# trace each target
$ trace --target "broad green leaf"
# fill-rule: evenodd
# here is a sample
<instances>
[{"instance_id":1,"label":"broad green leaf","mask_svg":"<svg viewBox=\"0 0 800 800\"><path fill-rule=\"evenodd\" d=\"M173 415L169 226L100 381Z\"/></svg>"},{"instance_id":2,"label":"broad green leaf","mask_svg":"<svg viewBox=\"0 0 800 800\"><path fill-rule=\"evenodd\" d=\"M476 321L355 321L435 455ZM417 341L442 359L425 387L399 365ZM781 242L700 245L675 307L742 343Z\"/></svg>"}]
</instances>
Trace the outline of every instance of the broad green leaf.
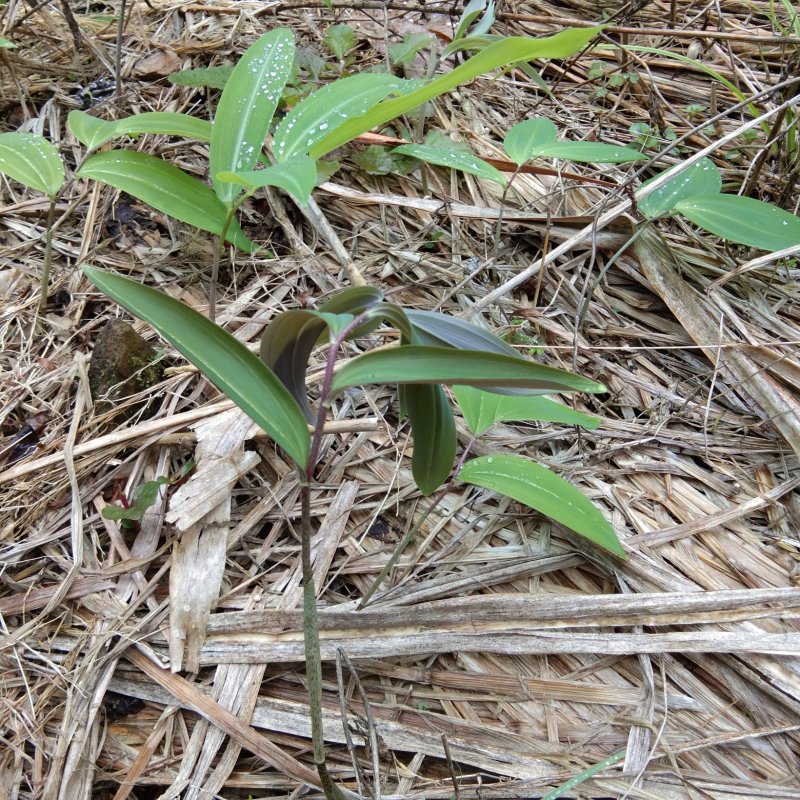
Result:
<instances>
[{"instance_id":1,"label":"broad green leaf","mask_svg":"<svg viewBox=\"0 0 800 800\"><path fill-rule=\"evenodd\" d=\"M273 371L295 400L309 421L313 421L314 415L307 400L306 375L309 358L315 346L319 344L327 327L325 320L313 312L297 309L281 313L269 324L262 338L260 349L260 358ZM345 289L320 306L319 311L325 314L350 314L357 315L382 302L383 294L378 290L367 286ZM354 337L373 329L382 320L378 319L352 332Z\"/></svg>"},{"instance_id":2,"label":"broad green leaf","mask_svg":"<svg viewBox=\"0 0 800 800\"><path fill-rule=\"evenodd\" d=\"M624 163L646 159L645 155L636 150L626 147L594 142L559 141L553 144L541 146L538 151L534 153L534 157L556 158L579 162L596 163Z\"/></svg>"},{"instance_id":3,"label":"broad green leaf","mask_svg":"<svg viewBox=\"0 0 800 800\"><path fill-rule=\"evenodd\" d=\"M330 132L349 119L364 113L393 92L401 92L406 88L407 82L391 75L378 73L366 73L340 79L323 87L304 98L279 122L273 141L273 154L279 163L298 153L305 153Z\"/></svg>"},{"instance_id":4,"label":"broad green leaf","mask_svg":"<svg viewBox=\"0 0 800 800\"><path fill-rule=\"evenodd\" d=\"M504 341L486 329L455 317L436 312L407 309L405 313L414 329L415 337L418 343L438 347L451 347L459 349L479 350L518 358L522 358L517 351Z\"/></svg>"},{"instance_id":5,"label":"broad green leaf","mask_svg":"<svg viewBox=\"0 0 800 800\"><path fill-rule=\"evenodd\" d=\"M133 281L93 267L84 267L84 273L102 291L137 317L146 321L174 346L257 424L303 469L307 464L311 436L300 408L273 372L241 342L199 313L162 293Z\"/></svg>"},{"instance_id":6,"label":"broad green leaf","mask_svg":"<svg viewBox=\"0 0 800 800\"><path fill-rule=\"evenodd\" d=\"M464 8L453 38L455 42L465 36L473 22L477 19L487 6L487 0L470 0Z\"/></svg>"},{"instance_id":7,"label":"broad green leaf","mask_svg":"<svg viewBox=\"0 0 800 800\"><path fill-rule=\"evenodd\" d=\"M438 489L448 478L453 467L457 444L455 423L449 401L441 386L424 384L401 386L402 404L409 418L413 434L412 472L415 482L422 494L428 496Z\"/></svg>"},{"instance_id":8,"label":"broad green leaf","mask_svg":"<svg viewBox=\"0 0 800 800\"><path fill-rule=\"evenodd\" d=\"M343 60L346 54L356 47L357 41L354 30L348 24L337 24L329 27L324 38L324 43L335 57L339 60Z\"/></svg>"},{"instance_id":9,"label":"broad green leaf","mask_svg":"<svg viewBox=\"0 0 800 800\"><path fill-rule=\"evenodd\" d=\"M235 67L221 95L214 120L210 142L210 171L216 194L226 207L231 207L241 188L235 184L219 180L218 175L223 172L246 172L253 169L260 154L273 116L293 64L295 46L292 32L285 28L276 28L260 38L246 50Z\"/></svg>"},{"instance_id":10,"label":"broad green leaf","mask_svg":"<svg viewBox=\"0 0 800 800\"><path fill-rule=\"evenodd\" d=\"M625 559L626 554L614 530L595 506L574 487L562 478L539 464L518 455L491 455L470 460L461 470L458 477L467 483L499 492L542 513L609 551Z\"/></svg>"},{"instance_id":11,"label":"broad green leaf","mask_svg":"<svg viewBox=\"0 0 800 800\"><path fill-rule=\"evenodd\" d=\"M537 364L520 358L472 350L460 350L419 345L410 345L369 352L348 361L337 370L332 383L332 391L337 392L350 387L368 384L399 384L422 383L460 384L480 387L495 386L521 387L545 394L556 392L582 391L596 393L606 391L603 385L566 371Z\"/></svg>"},{"instance_id":12,"label":"broad green leaf","mask_svg":"<svg viewBox=\"0 0 800 800\"><path fill-rule=\"evenodd\" d=\"M500 184L505 185L508 181L503 174L490 164L469 153L465 153L460 150L433 146L426 144L406 144L394 148L391 152L413 157L432 164L457 169Z\"/></svg>"},{"instance_id":13,"label":"broad green leaf","mask_svg":"<svg viewBox=\"0 0 800 800\"><path fill-rule=\"evenodd\" d=\"M234 68L231 66L217 66L215 67L205 67L183 70L172 74L168 76L168 80L175 85L194 87L206 87L223 90L232 73Z\"/></svg>"},{"instance_id":14,"label":"broad green leaf","mask_svg":"<svg viewBox=\"0 0 800 800\"><path fill-rule=\"evenodd\" d=\"M349 325L353 323L355 316L351 313L335 313L319 311L310 311L309 313L321 319L326 325L328 330L329 340L332 343L342 334Z\"/></svg>"},{"instance_id":15,"label":"broad green leaf","mask_svg":"<svg viewBox=\"0 0 800 800\"><path fill-rule=\"evenodd\" d=\"M312 147L309 154L316 159L367 131L414 109L420 105L484 73L509 64L543 58L567 58L577 52L602 30L602 26L583 29L568 29L553 36L535 40L523 37L509 37L494 43L470 58L465 63L429 82L418 89L400 97L382 102L366 113L345 123Z\"/></svg>"},{"instance_id":16,"label":"broad green leaf","mask_svg":"<svg viewBox=\"0 0 800 800\"><path fill-rule=\"evenodd\" d=\"M378 145L370 145L366 147L358 150L353 155L352 160L359 168L372 175L383 175L393 173L398 164L404 160L397 156L393 156L391 152L386 147ZM417 162L412 162L415 166Z\"/></svg>"},{"instance_id":17,"label":"broad green leaf","mask_svg":"<svg viewBox=\"0 0 800 800\"><path fill-rule=\"evenodd\" d=\"M557 143L557 129L553 122L543 116L531 119L525 120L515 125L508 131L503 144L505 151L509 157L520 166L530 160L536 150L540 147Z\"/></svg>"},{"instance_id":18,"label":"broad green leaf","mask_svg":"<svg viewBox=\"0 0 800 800\"><path fill-rule=\"evenodd\" d=\"M0 172L21 183L52 198L56 196L64 183L65 173L63 162L56 148L44 138L36 134L15 132L0 133Z\"/></svg>"},{"instance_id":19,"label":"broad green leaf","mask_svg":"<svg viewBox=\"0 0 800 800\"><path fill-rule=\"evenodd\" d=\"M280 164L272 165L257 171L252 170L238 173L222 172L218 177L225 181L245 186L251 190L257 189L264 186L274 186L285 190L297 199L302 205L306 205L316 183L317 173L315 162L306 155L294 155L291 160Z\"/></svg>"},{"instance_id":20,"label":"broad green leaf","mask_svg":"<svg viewBox=\"0 0 800 800\"><path fill-rule=\"evenodd\" d=\"M705 230L733 242L771 251L779 250L800 244L800 218L780 208L765 202L750 198L725 194L691 196L676 203L674 210Z\"/></svg>"},{"instance_id":21,"label":"broad green leaf","mask_svg":"<svg viewBox=\"0 0 800 800\"><path fill-rule=\"evenodd\" d=\"M125 150L114 150L94 154L87 159L76 175L106 183L139 199L160 211L181 221L220 236L228 211L211 189L200 181L172 165L148 154ZM227 240L246 252L253 252L256 248L244 235L234 219L228 229Z\"/></svg>"},{"instance_id":22,"label":"broad green leaf","mask_svg":"<svg viewBox=\"0 0 800 800\"><path fill-rule=\"evenodd\" d=\"M419 51L428 46L431 42L433 38L431 35L422 33L412 33L403 37L401 41L389 45L388 52L390 61L393 67L398 67L408 64L413 61Z\"/></svg>"},{"instance_id":23,"label":"broad green leaf","mask_svg":"<svg viewBox=\"0 0 800 800\"><path fill-rule=\"evenodd\" d=\"M170 112L146 112L114 121L105 121L99 120L80 110L72 110L68 117L68 126L77 139L90 150L94 150L111 139L123 136L137 136L143 134L152 134L171 135L206 141L210 139L212 126L208 121L196 118L186 114Z\"/></svg>"},{"instance_id":24,"label":"broad green leaf","mask_svg":"<svg viewBox=\"0 0 800 800\"><path fill-rule=\"evenodd\" d=\"M478 436L484 433L496 423L503 421L537 421L579 425L589 430L595 430L600 424L599 418L576 411L562 404L541 396L505 396L466 386L454 386L453 391L465 420L474 436Z\"/></svg>"},{"instance_id":25,"label":"broad green leaf","mask_svg":"<svg viewBox=\"0 0 800 800\"><path fill-rule=\"evenodd\" d=\"M710 159L704 158L679 173L662 186L639 201L637 206L644 216L651 219L672 213L676 204L682 200L699 195L714 195L720 193L722 188L722 181L720 171ZM643 189L660 176L660 173L642 184Z\"/></svg>"}]
</instances>

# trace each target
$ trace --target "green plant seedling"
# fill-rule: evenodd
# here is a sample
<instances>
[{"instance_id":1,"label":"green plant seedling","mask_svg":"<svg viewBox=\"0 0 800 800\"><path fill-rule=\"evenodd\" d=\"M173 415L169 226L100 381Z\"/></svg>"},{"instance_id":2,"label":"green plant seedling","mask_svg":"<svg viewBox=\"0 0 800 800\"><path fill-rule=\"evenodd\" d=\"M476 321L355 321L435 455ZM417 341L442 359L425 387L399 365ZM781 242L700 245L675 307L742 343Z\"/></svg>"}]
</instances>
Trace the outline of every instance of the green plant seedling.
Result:
<instances>
[{"instance_id":1,"label":"green plant seedling","mask_svg":"<svg viewBox=\"0 0 800 800\"><path fill-rule=\"evenodd\" d=\"M488 33L495 20L495 4L494 0L471 0L464 9L453 37L453 43L464 39L468 36L477 37Z\"/></svg>"},{"instance_id":2,"label":"green plant seedling","mask_svg":"<svg viewBox=\"0 0 800 800\"><path fill-rule=\"evenodd\" d=\"M735 243L767 250L779 250L800 244L800 218L771 204L751 198L721 193L722 181L720 171L710 159L701 159L641 200L637 208L650 220L679 213L704 230Z\"/></svg>"},{"instance_id":3,"label":"green plant seedling","mask_svg":"<svg viewBox=\"0 0 800 800\"><path fill-rule=\"evenodd\" d=\"M388 52L390 63L394 69L410 64L416 57L419 52L429 46L433 42L433 38L430 34L416 33L412 33L405 36L398 42L389 45Z\"/></svg>"},{"instance_id":4,"label":"green plant seedling","mask_svg":"<svg viewBox=\"0 0 800 800\"><path fill-rule=\"evenodd\" d=\"M170 482L168 478L160 476L153 480L147 481L136 488L133 502L126 507L114 506L110 505L103 508L102 516L106 519L121 521L124 527L131 527L133 523L140 522L149 508L156 502L159 490L161 486Z\"/></svg>"},{"instance_id":5,"label":"green plant seedling","mask_svg":"<svg viewBox=\"0 0 800 800\"><path fill-rule=\"evenodd\" d=\"M65 168L59 153L51 143L42 137L32 133L8 132L0 134L0 173L4 174L16 181L47 196L50 201L45 224L45 248L40 285L40 309L44 310L47 305L49 280L52 258L52 239L57 197L63 186L65 179Z\"/></svg>"},{"instance_id":6,"label":"green plant seedling","mask_svg":"<svg viewBox=\"0 0 800 800\"><path fill-rule=\"evenodd\" d=\"M328 27L323 41L325 45L336 59L343 65L345 60L346 55L356 48L357 44L357 39L354 31L352 27L346 24L338 24Z\"/></svg>"},{"instance_id":7,"label":"green plant seedling","mask_svg":"<svg viewBox=\"0 0 800 800\"><path fill-rule=\"evenodd\" d=\"M266 330L260 359L229 334L199 314L158 291L88 266L84 271L96 286L137 316L149 322L272 437L296 463L300 479L302 516L301 534L304 587L304 634L314 760L326 798L337 800L343 796L327 771L321 720L321 663L311 547L312 536L310 487L314 480L327 410L333 397L346 389L367 384L397 383L405 390L404 403L421 451L436 463L432 466L412 464L414 478L423 493L433 492L452 470L455 451L455 435L452 412L441 385L524 390L536 394L566 391L602 392L605 388L595 381L518 357L508 345L483 329L431 312L408 312L384 301L380 291L361 286L341 292L316 311L298 310L281 313ZM562 520L587 538L617 554L624 555L613 531L588 501L551 472L528 460L505 456L471 461L460 470L462 480L501 491ZM345 341L374 330L385 321L401 332L401 346L365 352L335 369L338 352ZM305 377L310 353L317 344L328 339L328 351L316 414L305 397ZM444 458L430 447L429 440L446 444ZM311 435L305 419L314 418Z\"/></svg>"}]
</instances>

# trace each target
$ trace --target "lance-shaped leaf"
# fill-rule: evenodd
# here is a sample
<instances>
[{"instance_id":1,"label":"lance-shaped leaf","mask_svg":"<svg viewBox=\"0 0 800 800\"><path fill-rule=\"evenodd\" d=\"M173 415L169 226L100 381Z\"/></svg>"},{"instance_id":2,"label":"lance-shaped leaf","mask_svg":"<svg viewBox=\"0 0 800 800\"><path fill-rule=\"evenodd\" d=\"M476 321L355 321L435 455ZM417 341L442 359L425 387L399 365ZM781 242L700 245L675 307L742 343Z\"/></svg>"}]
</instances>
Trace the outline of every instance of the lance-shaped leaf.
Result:
<instances>
[{"instance_id":1,"label":"lance-shaped leaf","mask_svg":"<svg viewBox=\"0 0 800 800\"><path fill-rule=\"evenodd\" d=\"M613 529L595 506L574 487L562 478L544 467L526 458L516 455L491 455L470 460L461 470L458 477L465 482L502 493L546 515L600 546L625 559L626 555Z\"/></svg>"},{"instance_id":2,"label":"lance-shaped leaf","mask_svg":"<svg viewBox=\"0 0 800 800\"><path fill-rule=\"evenodd\" d=\"M541 396L505 396L467 386L454 386L453 391L465 420L474 436L479 436L499 421L531 421L552 422L577 425L589 430L595 430L600 424L600 418L576 411L562 404Z\"/></svg>"},{"instance_id":3,"label":"lance-shaped leaf","mask_svg":"<svg viewBox=\"0 0 800 800\"><path fill-rule=\"evenodd\" d=\"M460 350L419 345L409 345L365 353L347 362L336 372L332 384L332 393L357 385L395 383L402 384L421 383L460 384L479 387L522 387L542 394L576 391L595 393L604 392L606 388L602 384L556 368L540 365L521 358L472 350Z\"/></svg>"},{"instance_id":4,"label":"lance-shaped leaf","mask_svg":"<svg viewBox=\"0 0 800 800\"><path fill-rule=\"evenodd\" d=\"M508 156L519 165L523 165L530 159L537 148L557 143L557 129L552 121L544 117L537 117L520 122L513 126L508 132L504 140L503 146Z\"/></svg>"},{"instance_id":5,"label":"lance-shaped leaf","mask_svg":"<svg viewBox=\"0 0 800 800\"><path fill-rule=\"evenodd\" d=\"M407 309L406 314L414 330L416 341L421 344L450 347L459 349L480 350L520 358L518 352L511 346L488 330L455 317L436 312Z\"/></svg>"},{"instance_id":6,"label":"lance-shaped leaf","mask_svg":"<svg viewBox=\"0 0 800 800\"><path fill-rule=\"evenodd\" d=\"M676 203L673 209L695 224L709 232L733 242L772 251L784 249L800 244L800 218L774 205L751 198L725 194L691 196Z\"/></svg>"},{"instance_id":7,"label":"lance-shaped leaf","mask_svg":"<svg viewBox=\"0 0 800 800\"><path fill-rule=\"evenodd\" d=\"M0 133L0 172L21 183L46 195L52 199L57 195L63 184L65 177L64 165L58 152L50 142L37 134L14 132Z\"/></svg>"},{"instance_id":8,"label":"lance-shaped leaf","mask_svg":"<svg viewBox=\"0 0 800 800\"><path fill-rule=\"evenodd\" d=\"M324 317L309 311L297 309L284 312L276 317L267 328L261 342L260 357L265 364L272 369L302 410L307 420L313 421L314 415L307 398L306 374L311 353L324 334L327 324ZM382 302L383 294L380 290L366 286L349 288L339 293L320 306L319 311L325 314L346 314L357 315ZM366 330L361 326L352 332L353 336L362 335ZM379 324L380 319L370 324L370 329Z\"/></svg>"},{"instance_id":9,"label":"lance-shaped leaf","mask_svg":"<svg viewBox=\"0 0 800 800\"><path fill-rule=\"evenodd\" d=\"M401 385L401 403L410 420L413 436L412 473L416 484L424 496L430 495L446 481L453 467L457 444L455 423L451 407L447 397L441 386L426 384Z\"/></svg>"},{"instance_id":10,"label":"lance-shaped leaf","mask_svg":"<svg viewBox=\"0 0 800 800\"><path fill-rule=\"evenodd\" d=\"M236 65L222 92L213 123L210 144L210 170L216 193L225 206L231 207L237 195L242 191L241 187L218 178L221 172L246 172L252 170L260 153L283 88L290 74L293 62L295 46L292 32L285 28L276 28L260 38L247 49Z\"/></svg>"},{"instance_id":11,"label":"lance-shaped leaf","mask_svg":"<svg viewBox=\"0 0 800 800\"><path fill-rule=\"evenodd\" d=\"M408 144L393 148L392 153L410 156L435 165L456 169L503 185L507 183L506 177L498 170L490 164L482 160L471 153L465 152L461 149L453 149L425 144Z\"/></svg>"},{"instance_id":12,"label":"lance-shaped leaf","mask_svg":"<svg viewBox=\"0 0 800 800\"><path fill-rule=\"evenodd\" d=\"M67 124L74 136L90 150L96 149L106 142L122 136L138 136L144 134L155 134L179 136L207 142L210 138L212 127L210 122L186 114L173 112L146 112L112 121L100 120L80 110L72 110L68 116Z\"/></svg>"},{"instance_id":13,"label":"lance-shaped leaf","mask_svg":"<svg viewBox=\"0 0 800 800\"><path fill-rule=\"evenodd\" d=\"M285 161L295 154L304 153L346 120L364 113L390 94L405 90L408 82L385 73L366 73L340 79L321 88L302 99L279 123L273 139L273 155L278 162Z\"/></svg>"},{"instance_id":14,"label":"lance-shaped leaf","mask_svg":"<svg viewBox=\"0 0 800 800\"><path fill-rule=\"evenodd\" d=\"M282 447L301 469L306 467L310 443L310 435L302 412L287 390L271 370L237 339L194 310L162 293L131 280L91 267L84 267L84 273L102 291L133 314L151 325Z\"/></svg>"},{"instance_id":15,"label":"lance-shaped leaf","mask_svg":"<svg viewBox=\"0 0 800 800\"><path fill-rule=\"evenodd\" d=\"M78 172L78 176L101 181L128 193L166 214L189 224L217 235L221 235L228 211L208 186L176 167L148 154L125 150L115 150L91 155ZM227 240L246 252L253 252L256 248L244 235L235 218L228 227Z\"/></svg>"},{"instance_id":16,"label":"lance-shaped leaf","mask_svg":"<svg viewBox=\"0 0 800 800\"><path fill-rule=\"evenodd\" d=\"M317 175L316 164L310 157L300 154L285 162L268 166L263 169L240 172L223 172L216 176L222 180L241 185L253 191L264 186L274 186L285 190L297 199L302 205L306 205L316 182Z\"/></svg>"},{"instance_id":17,"label":"lance-shaped leaf","mask_svg":"<svg viewBox=\"0 0 800 800\"><path fill-rule=\"evenodd\" d=\"M651 219L672 213L677 203L693 196L704 195L715 195L720 193L722 189L722 180L720 171L710 159L704 158L677 174L671 179L638 202L638 208L644 216ZM644 188L661 175L656 175L641 186Z\"/></svg>"},{"instance_id":18,"label":"lance-shaped leaf","mask_svg":"<svg viewBox=\"0 0 800 800\"><path fill-rule=\"evenodd\" d=\"M233 66L217 66L215 67L206 67L182 70L171 74L167 77L170 82L175 85L194 87L206 87L223 90L233 71Z\"/></svg>"},{"instance_id":19,"label":"lance-shaped leaf","mask_svg":"<svg viewBox=\"0 0 800 800\"><path fill-rule=\"evenodd\" d=\"M366 113L345 123L312 147L308 154L316 159L367 131L414 109L420 105L484 73L509 64L543 58L567 58L577 52L602 30L600 26L583 29L569 29L552 36L534 40L523 37L508 37L492 44L469 59L465 63L425 84L418 89L394 99L383 101Z\"/></svg>"}]
</instances>

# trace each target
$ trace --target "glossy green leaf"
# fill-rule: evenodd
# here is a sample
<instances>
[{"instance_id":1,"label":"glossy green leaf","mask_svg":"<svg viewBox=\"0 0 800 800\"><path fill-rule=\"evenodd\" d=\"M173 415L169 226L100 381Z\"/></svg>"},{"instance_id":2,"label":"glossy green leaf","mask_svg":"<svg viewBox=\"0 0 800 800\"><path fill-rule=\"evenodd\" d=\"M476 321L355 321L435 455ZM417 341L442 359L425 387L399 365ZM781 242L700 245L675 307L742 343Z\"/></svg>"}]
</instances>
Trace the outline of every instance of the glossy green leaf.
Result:
<instances>
[{"instance_id":1,"label":"glossy green leaf","mask_svg":"<svg viewBox=\"0 0 800 800\"><path fill-rule=\"evenodd\" d=\"M205 184L176 167L148 154L125 150L114 150L91 155L78 172L78 176L104 182L137 198L166 214L196 227L220 236L228 211L212 191ZM234 219L228 229L227 240L244 251L253 252L256 247L247 239Z\"/></svg>"},{"instance_id":2,"label":"glossy green leaf","mask_svg":"<svg viewBox=\"0 0 800 800\"><path fill-rule=\"evenodd\" d=\"M285 190L298 200L302 205L306 205L315 185L317 177L316 163L307 155L297 155L283 163L269 166L261 170L235 173L227 172L220 173L219 178L245 186L249 189L253 190L266 186L274 186Z\"/></svg>"},{"instance_id":3,"label":"glossy green leaf","mask_svg":"<svg viewBox=\"0 0 800 800\"><path fill-rule=\"evenodd\" d=\"M420 51L430 45L433 38L431 35L422 33L411 33L403 37L401 41L389 45L388 51L390 62L394 68L411 63Z\"/></svg>"},{"instance_id":4,"label":"glossy green leaf","mask_svg":"<svg viewBox=\"0 0 800 800\"><path fill-rule=\"evenodd\" d=\"M494 43L470 58L463 64L425 84L418 89L396 98L381 102L367 113L349 121L313 146L309 153L314 158L318 158L367 131L414 109L420 105L480 75L509 64L543 58L567 58L577 52L602 30L602 26L583 29L568 29L550 37L535 39L520 37L508 37Z\"/></svg>"},{"instance_id":5,"label":"glossy green leaf","mask_svg":"<svg viewBox=\"0 0 800 800\"><path fill-rule=\"evenodd\" d=\"M493 166L470 153L466 153L459 149L453 149L425 144L407 144L393 148L392 152L413 157L432 164L456 169L504 185L508 182L506 177Z\"/></svg>"},{"instance_id":6,"label":"glossy green leaf","mask_svg":"<svg viewBox=\"0 0 800 800\"><path fill-rule=\"evenodd\" d=\"M273 155L278 162L285 161L295 154L308 152L310 148L348 119L364 113L392 93L403 91L407 84L405 80L383 73L366 73L340 79L321 88L301 100L279 123L273 141Z\"/></svg>"},{"instance_id":7,"label":"glossy green leaf","mask_svg":"<svg viewBox=\"0 0 800 800\"><path fill-rule=\"evenodd\" d=\"M68 116L68 127L78 140L90 150L94 150L103 144L117 137L150 134L170 135L205 141L210 139L212 127L208 121L196 118L186 114L169 112L146 112L112 121L100 120L80 110L72 110Z\"/></svg>"},{"instance_id":8,"label":"glossy green leaf","mask_svg":"<svg viewBox=\"0 0 800 800\"><path fill-rule=\"evenodd\" d=\"M407 309L406 314L413 328L419 343L438 347L443 346L471 350L480 350L512 357L521 358L518 352L503 340L484 328L455 317L436 312Z\"/></svg>"},{"instance_id":9,"label":"glossy green leaf","mask_svg":"<svg viewBox=\"0 0 800 800\"><path fill-rule=\"evenodd\" d=\"M233 71L233 66L217 66L215 67L205 67L182 70L168 76L168 80L175 85L194 87L205 87L223 90Z\"/></svg>"},{"instance_id":10,"label":"glossy green leaf","mask_svg":"<svg viewBox=\"0 0 800 800\"><path fill-rule=\"evenodd\" d=\"M521 358L471 350L460 350L419 345L410 345L369 352L348 361L335 374L331 390L337 392L350 387L368 384L399 384L422 383L460 384L480 387L495 386L521 387L545 393L579 391L596 393L606 391L602 384L562 370L537 364Z\"/></svg>"},{"instance_id":11,"label":"glossy green leaf","mask_svg":"<svg viewBox=\"0 0 800 800\"><path fill-rule=\"evenodd\" d=\"M710 159L704 158L679 173L662 186L638 201L637 207L645 217L651 219L672 213L677 203L692 196L703 195L714 195L720 193L722 188L721 172ZM642 188L646 187L660 176L660 173L642 184Z\"/></svg>"},{"instance_id":12,"label":"glossy green leaf","mask_svg":"<svg viewBox=\"0 0 800 800\"><path fill-rule=\"evenodd\" d=\"M579 142L562 140L550 145L544 146L534 153L534 157L553 158L590 163L625 163L642 160L649 158L640 152L631 148L595 142Z\"/></svg>"},{"instance_id":13,"label":"glossy green leaf","mask_svg":"<svg viewBox=\"0 0 800 800\"><path fill-rule=\"evenodd\" d=\"M261 341L260 359L271 368L302 410L307 420L313 421L314 415L308 402L306 386L306 374L311 353L323 336L327 326L325 319L310 311L298 309L281 313L269 324ZM379 290L366 286L349 288L339 293L320 306L319 311L325 314L350 314L357 315L382 302L383 294ZM365 328L360 327L353 332L353 336L361 335L366 330L373 329L381 320L376 320Z\"/></svg>"},{"instance_id":14,"label":"glossy green leaf","mask_svg":"<svg viewBox=\"0 0 800 800\"><path fill-rule=\"evenodd\" d=\"M402 405L410 420L413 436L412 473L415 482L423 495L430 495L440 487L448 478L453 467L457 444L456 429L451 406L445 393L441 386L425 384L401 385Z\"/></svg>"},{"instance_id":15,"label":"glossy green leaf","mask_svg":"<svg viewBox=\"0 0 800 800\"><path fill-rule=\"evenodd\" d=\"M562 478L544 467L526 458L516 455L491 455L470 460L461 470L458 477L467 483L498 492L530 507L551 518L605 549L625 559L626 554L614 530L595 506L574 487Z\"/></svg>"},{"instance_id":16,"label":"glossy green leaf","mask_svg":"<svg viewBox=\"0 0 800 800\"><path fill-rule=\"evenodd\" d=\"M245 172L253 170L264 143L271 121L292 67L295 49L292 31L285 28L276 28L261 37L246 50L235 67L220 97L212 129L210 144L210 170L216 194L226 207L230 207L241 190L240 186L217 178L221 172Z\"/></svg>"},{"instance_id":17,"label":"glossy green leaf","mask_svg":"<svg viewBox=\"0 0 800 800\"><path fill-rule=\"evenodd\" d=\"M300 408L273 372L241 342L199 313L162 293L133 281L93 267L84 267L84 273L103 292L136 316L148 322L284 449L301 469L307 465L310 435Z\"/></svg>"},{"instance_id":18,"label":"glossy green leaf","mask_svg":"<svg viewBox=\"0 0 800 800\"><path fill-rule=\"evenodd\" d=\"M520 166L530 160L536 150L543 146L555 144L557 140L557 128L550 120L544 117L538 117L522 121L515 125L508 131L503 144L505 151L509 157Z\"/></svg>"},{"instance_id":19,"label":"glossy green leaf","mask_svg":"<svg viewBox=\"0 0 800 800\"><path fill-rule=\"evenodd\" d=\"M691 196L675 204L674 210L705 230L733 242L770 251L779 250L800 244L800 218L776 206L751 198L725 194Z\"/></svg>"},{"instance_id":20,"label":"glossy green leaf","mask_svg":"<svg viewBox=\"0 0 800 800\"><path fill-rule=\"evenodd\" d=\"M541 396L505 396L467 386L454 386L453 391L464 418L473 435L478 436L485 432L497 422L506 421L536 421L578 425L589 430L595 430L600 424L600 418L576 411L562 404Z\"/></svg>"},{"instance_id":21,"label":"glossy green leaf","mask_svg":"<svg viewBox=\"0 0 800 800\"><path fill-rule=\"evenodd\" d=\"M53 198L58 194L64 182L65 174L63 162L56 148L44 138L36 134L15 132L0 133L0 172L26 186Z\"/></svg>"}]
</instances>

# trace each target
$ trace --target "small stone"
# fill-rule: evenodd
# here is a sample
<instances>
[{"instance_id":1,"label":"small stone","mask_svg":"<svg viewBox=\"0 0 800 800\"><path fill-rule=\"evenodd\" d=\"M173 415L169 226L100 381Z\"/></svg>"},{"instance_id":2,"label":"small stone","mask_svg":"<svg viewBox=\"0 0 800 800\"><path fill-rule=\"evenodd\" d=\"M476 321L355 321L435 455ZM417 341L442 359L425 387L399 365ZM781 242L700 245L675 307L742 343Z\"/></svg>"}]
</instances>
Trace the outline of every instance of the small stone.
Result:
<instances>
[{"instance_id":1,"label":"small stone","mask_svg":"<svg viewBox=\"0 0 800 800\"><path fill-rule=\"evenodd\" d=\"M147 342L126 322L116 319L110 319L99 334L91 359L89 369L89 383L96 410L103 413L111 409L123 398L147 389L159 382L163 375L163 366L159 363L154 363L156 355L154 348Z\"/></svg>"}]
</instances>

